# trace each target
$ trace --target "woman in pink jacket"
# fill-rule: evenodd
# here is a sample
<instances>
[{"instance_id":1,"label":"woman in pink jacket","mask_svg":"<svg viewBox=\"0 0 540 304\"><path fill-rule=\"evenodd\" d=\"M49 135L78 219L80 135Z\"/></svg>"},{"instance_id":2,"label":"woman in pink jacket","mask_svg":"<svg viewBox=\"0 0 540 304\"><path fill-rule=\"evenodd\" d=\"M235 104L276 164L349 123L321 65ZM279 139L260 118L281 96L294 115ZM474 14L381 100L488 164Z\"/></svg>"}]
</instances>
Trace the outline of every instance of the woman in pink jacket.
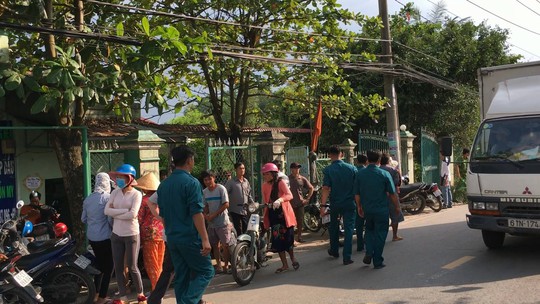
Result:
<instances>
[{"instance_id":1,"label":"woman in pink jacket","mask_svg":"<svg viewBox=\"0 0 540 304\"><path fill-rule=\"evenodd\" d=\"M289 253L293 267L296 271L300 265L294 256L293 248L294 240L294 228L297 224L292 206L291 207L290 201L293 197L285 181L278 177L278 169L276 165L272 163L267 163L262 168L263 179L262 194L264 202L268 204L268 208L264 209L263 222L266 229L271 229L271 251L278 253L283 266L277 269L275 273L281 273L289 270L285 252Z\"/></svg>"}]
</instances>

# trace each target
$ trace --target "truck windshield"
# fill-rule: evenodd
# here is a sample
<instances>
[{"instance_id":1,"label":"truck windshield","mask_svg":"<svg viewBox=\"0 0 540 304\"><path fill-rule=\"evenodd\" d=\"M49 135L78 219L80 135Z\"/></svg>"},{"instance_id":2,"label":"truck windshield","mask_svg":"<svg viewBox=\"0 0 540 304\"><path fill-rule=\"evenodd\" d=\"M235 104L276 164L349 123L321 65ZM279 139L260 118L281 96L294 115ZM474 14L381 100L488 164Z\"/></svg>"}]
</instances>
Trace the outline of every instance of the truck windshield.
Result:
<instances>
[{"instance_id":1,"label":"truck windshield","mask_svg":"<svg viewBox=\"0 0 540 304\"><path fill-rule=\"evenodd\" d=\"M474 143L470 159L470 167L473 172L509 173L516 170L520 172L524 170L531 173L539 171L536 168L540 169L540 149L540 117L518 117L520 118L502 119L497 119L486 121L481 125Z\"/></svg>"}]
</instances>

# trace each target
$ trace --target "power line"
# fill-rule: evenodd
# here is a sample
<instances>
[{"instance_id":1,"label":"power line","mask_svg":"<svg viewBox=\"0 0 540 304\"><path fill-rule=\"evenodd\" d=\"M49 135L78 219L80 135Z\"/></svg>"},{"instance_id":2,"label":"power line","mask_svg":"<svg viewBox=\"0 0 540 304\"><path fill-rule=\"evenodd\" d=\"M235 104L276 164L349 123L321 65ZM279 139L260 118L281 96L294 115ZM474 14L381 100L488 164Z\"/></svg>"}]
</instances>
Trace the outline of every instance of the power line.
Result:
<instances>
[{"instance_id":1,"label":"power line","mask_svg":"<svg viewBox=\"0 0 540 304\"><path fill-rule=\"evenodd\" d=\"M172 13L163 12L155 10L139 8L131 6L125 5L108 3L95 0L84 0L85 2L125 9L144 12L153 15L170 17L213 23L221 25L227 25L251 28L260 29L266 31L288 33L296 34L300 34L308 36L326 36L338 38L343 39L349 39L365 41L374 41L379 42L383 41L387 42L390 40L385 40L381 39L350 36L341 36L329 35L317 33L283 29L279 29L262 26L242 24L241 23L226 21L210 19L201 17L195 17L182 14Z\"/></svg>"},{"instance_id":2,"label":"power line","mask_svg":"<svg viewBox=\"0 0 540 304\"><path fill-rule=\"evenodd\" d=\"M394 40L393 42L410 50L416 52L434 60L441 63L445 64L446 66L450 66L450 64L439 59L435 57L421 51L406 45Z\"/></svg>"},{"instance_id":3,"label":"power line","mask_svg":"<svg viewBox=\"0 0 540 304\"><path fill-rule=\"evenodd\" d=\"M465 0L468 2L490 14L513 25L529 32L540 36L540 33L533 31L527 28L517 24L492 12L475 3L470 0Z\"/></svg>"},{"instance_id":4,"label":"power line","mask_svg":"<svg viewBox=\"0 0 540 304\"><path fill-rule=\"evenodd\" d=\"M516 0L516 1L529 10L539 16L540 16L540 14L525 4L520 1L521 0Z\"/></svg>"},{"instance_id":5,"label":"power line","mask_svg":"<svg viewBox=\"0 0 540 304\"><path fill-rule=\"evenodd\" d=\"M540 58L540 56L536 54L526 50L514 44L510 43L508 44L510 45L521 50L534 56Z\"/></svg>"},{"instance_id":6,"label":"power line","mask_svg":"<svg viewBox=\"0 0 540 304\"><path fill-rule=\"evenodd\" d=\"M118 43L126 45L141 46L142 44L141 42L133 39L122 37L110 35L105 35L97 33L87 33L76 31L67 30L61 29L55 29L49 28L30 25L22 25L3 22L0 21L0 27L8 28L46 34L52 34L62 36L77 38L87 38L91 39Z\"/></svg>"}]
</instances>

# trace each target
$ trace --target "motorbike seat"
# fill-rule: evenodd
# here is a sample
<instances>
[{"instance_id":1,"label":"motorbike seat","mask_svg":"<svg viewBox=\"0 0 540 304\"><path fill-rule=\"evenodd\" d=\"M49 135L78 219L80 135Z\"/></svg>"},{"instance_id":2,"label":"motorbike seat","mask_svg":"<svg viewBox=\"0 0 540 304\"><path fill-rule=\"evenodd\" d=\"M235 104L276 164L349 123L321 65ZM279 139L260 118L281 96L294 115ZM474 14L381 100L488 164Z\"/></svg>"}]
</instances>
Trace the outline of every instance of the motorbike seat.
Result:
<instances>
[{"instance_id":1,"label":"motorbike seat","mask_svg":"<svg viewBox=\"0 0 540 304\"><path fill-rule=\"evenodd\" d=\"M412 183L414 184L405 185L401 187L400 188L400 194L401 196L405 195L422 187L426 184L424 183Z\"/></svg>"},{"instance_id":2,"label":"motorbike seat","mask_svg":"<svg viewBox=\"0 0 540 304\"><path fill-rule=\"evenodd\" d=\"M61 246L51 247L51 246L44 248L44 250L28 255L23 256L17 263L18 267L27 271L48 260L55 256L60 256L65 254L71 250L74 250L75 247L74 242Z\"/></svg>"},{"instance_id":3,"label":"motorbike seat","mask_svg":"<svg viewBox=\"0 0 540 304\"><path fill-rule=\"evenodd\" d=\"M28 249L30 253L36 253L47 249L55 246L58 240L54 239L53 240L37 241L30 242L27 246Z\"/></svg>"}]
</instances>

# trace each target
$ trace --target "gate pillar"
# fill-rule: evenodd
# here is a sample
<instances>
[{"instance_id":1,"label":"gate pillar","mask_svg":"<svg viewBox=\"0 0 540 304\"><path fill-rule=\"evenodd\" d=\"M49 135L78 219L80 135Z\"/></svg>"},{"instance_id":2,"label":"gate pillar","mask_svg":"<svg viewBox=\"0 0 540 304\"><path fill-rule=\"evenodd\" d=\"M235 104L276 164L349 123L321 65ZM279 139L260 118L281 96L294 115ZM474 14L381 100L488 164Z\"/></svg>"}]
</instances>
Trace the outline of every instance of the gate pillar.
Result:
<instances>
[{"instance_id":1,"label":"gate pillar","mask_svg":"<svg viewBox=\"0 0 540 304\"><path fill-rule=\"evenodd\" d=\"M262 133L254 139L254 143L259 149L260 161L261 165L270 162L275 159L280 159L283 163L283 168L286 168L285 159L286 152L285 150L285 146L288 142L289 138L279 132L273 131L268 131Z\"/></svg>"},{"instance_id":2,"label":"gate pillar","mask_svg":"<svg viewBox=\"0 0 540 304\"><path fill-rule=\"evenodd\" d=\"M148 130L139 130L133 132L123 140L118 142L121 150L122 149L126 150L125 155L125 162L134 166L137 171L138 177L142 176L145 172L153 172L159 179L159 150L161 146L165 141L157 136L156 134Z\"/></svg>"},{"instance_id":3,"label":"gate pillar","mask_svg":"<svg viewBox=\"0 0 540 304\"><path fill-rule=\"evenodd\" d=\"M340 150L343 151L344 157L343 156L344 161L350 164L354 165L354 160L355 156L354 149L355 148L357 144L355 143L350 139L345 139L339 146Z\"/></svg>"},{"instance_id":4,"label":"gate pillar","mask_svg":"<svg viewBox=\"0 0 540 304\"><path fill-rule=\"evenodd\" d=\"M402 164L400 164L401 168L402 175L407 174L411 183L415 182L414 171L413 144L413 140L417 137L407 130L405 125L401 125L400 129L401 147L401 154Z\"/></svg>"}]
</instances>

